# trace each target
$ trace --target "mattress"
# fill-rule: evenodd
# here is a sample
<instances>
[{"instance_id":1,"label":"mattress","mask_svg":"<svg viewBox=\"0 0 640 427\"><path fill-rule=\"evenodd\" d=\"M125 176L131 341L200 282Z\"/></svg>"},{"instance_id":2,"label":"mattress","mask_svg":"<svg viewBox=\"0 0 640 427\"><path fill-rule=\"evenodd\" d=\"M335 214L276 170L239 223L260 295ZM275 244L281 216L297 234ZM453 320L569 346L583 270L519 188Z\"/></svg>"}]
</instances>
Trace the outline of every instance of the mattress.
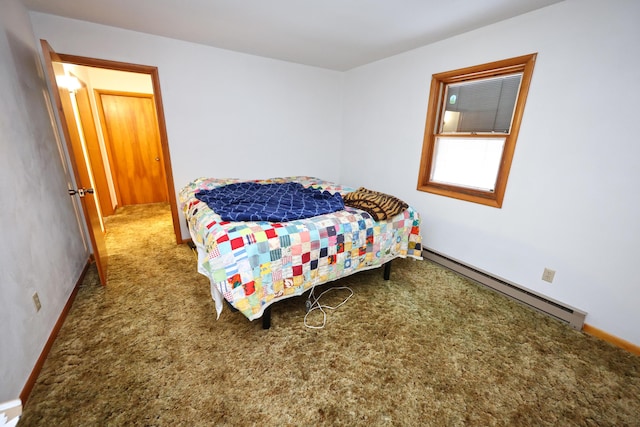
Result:
<instances>
[{"instance_id":1,"label":"mattress","mask_svg":"<svg viewBox=\"0 0 640 427\"><path fill-rule=\"evenodd\" d=\"M302 294L314 286L332 281L366 269L377 268L397 257L421 259L420 215L410 206L399 214L385 220L375 221L364 211L347 206L342 210L309 218L283 222L253 221L225 221L205 203L196 197L197 192L244 181L237 179L199 178L186 185L180 192L180 204L186 219L191 237L198 254L198 271L209 279L218 317L222 311L224 300L251 320L261 317L266 308L277 301ZM312 177L296 176L249 181L263 184L297 182L307 187L344 195L355 189Z\"/></svg>"}]
</instances>

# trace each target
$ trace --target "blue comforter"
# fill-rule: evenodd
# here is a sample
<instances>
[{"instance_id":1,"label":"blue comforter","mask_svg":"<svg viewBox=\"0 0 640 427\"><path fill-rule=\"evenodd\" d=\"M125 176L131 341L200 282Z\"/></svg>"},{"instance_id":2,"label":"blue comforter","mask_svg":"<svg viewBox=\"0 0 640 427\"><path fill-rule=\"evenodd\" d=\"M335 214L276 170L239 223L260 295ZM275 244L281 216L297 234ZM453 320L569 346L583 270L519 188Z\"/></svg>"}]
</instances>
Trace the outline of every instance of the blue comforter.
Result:
<instances>
[{"instance_id":1,"label":"blue comforter","mask_svg":"<svg viewBox=\"0 0 640 427\"><path fill-rule=\"evenodd\" d=\"M330 192L305 187L299 183L292 182L288 183L264 184L253 182L242 182L223 186L208 190L202 190L195 194L196 198L204 202L225 221L254 221L285 222L312 217L338 211L344 209L344 203L340 193L331 194Z\"/></svg>"}]
</instances>

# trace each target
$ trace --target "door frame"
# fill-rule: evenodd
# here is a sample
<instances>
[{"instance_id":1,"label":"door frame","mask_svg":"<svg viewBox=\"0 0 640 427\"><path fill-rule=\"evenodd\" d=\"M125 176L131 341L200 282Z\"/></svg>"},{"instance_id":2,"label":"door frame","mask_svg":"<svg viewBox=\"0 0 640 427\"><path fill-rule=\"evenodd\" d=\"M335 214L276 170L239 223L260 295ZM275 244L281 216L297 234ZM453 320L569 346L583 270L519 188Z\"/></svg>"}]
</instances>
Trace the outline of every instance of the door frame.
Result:
<instances>
[{"instance_id":1,"label":"door frame","mask_svg":"<svg viewBox=\"0 0 640 427\"><path fill-rule=\"evenodd\" d=\"M78 110L78 117L82 130L86 144L87 154L97 192L99 205L103 218L111 215L115 212L113 201L107 180L107 172L105 168L105 160L100 146L96 121L91 107L91 103L88 89L85 82L78 78L82 87L75 91L75 97Z\"/></svg>"},{"instance_id":2,"label":"door frame","mask_svg":"<svg viewBox=\"0 0 640 427\"><path fill-rule=\"evenodd\" d=\"M171 165L167 132L161 93L158 67L152 66L115 61L58 53L59 61L65 63L77 65L143 74L148 74L151 78L155 105L162 157L169 202L170 205L175 236L177 245L184 243L182 236L177 207L177 202Z\"/></svg>"}]
</instances>

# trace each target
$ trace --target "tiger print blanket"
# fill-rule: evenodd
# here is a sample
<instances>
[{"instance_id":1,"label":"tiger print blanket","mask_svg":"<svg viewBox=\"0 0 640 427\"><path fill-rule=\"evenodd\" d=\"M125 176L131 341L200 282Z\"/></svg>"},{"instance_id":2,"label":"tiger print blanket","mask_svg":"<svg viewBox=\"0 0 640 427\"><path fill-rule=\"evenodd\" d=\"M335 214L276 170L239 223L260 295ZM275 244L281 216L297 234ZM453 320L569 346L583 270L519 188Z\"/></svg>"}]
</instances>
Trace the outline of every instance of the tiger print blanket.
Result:
<instances>
[{"instance_id":1,"label":"tiger print blanket","mask_svg":"<svg viewBox=\"0 0 640 427\"><path fill-rule=\"evenodd\" d=\"M394 196L360 187L356 191L348 193L343 196L344 204L355 208L363 210L370 214L374 220L378 221L393 217L408 208L408 204Z\"/></svg>"}]
</instances>

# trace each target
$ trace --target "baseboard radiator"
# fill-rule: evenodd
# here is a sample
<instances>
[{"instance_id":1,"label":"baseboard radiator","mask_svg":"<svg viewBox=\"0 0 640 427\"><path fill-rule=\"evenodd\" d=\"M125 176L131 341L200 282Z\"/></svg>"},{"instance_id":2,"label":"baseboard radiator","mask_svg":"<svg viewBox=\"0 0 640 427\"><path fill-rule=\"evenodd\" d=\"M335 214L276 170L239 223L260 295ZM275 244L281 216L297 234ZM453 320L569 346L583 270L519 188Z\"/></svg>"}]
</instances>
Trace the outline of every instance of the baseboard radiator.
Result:
<instances>
[{"instance_id":1,"label":"baseboard radiator","mask_svg":"<svg viewBox=\"0 0 640 427\"><path fill-rule=\"evenodd\" d=\"M485 272L451 258L430 250L423 249L422 254L424 258L434 262L450 270L481 285L504 295L511 299L516 301L533 309L568 324L573 328L578 330L582 330L586 316L585 312L531 291L500 278L491 275Z\"/></svg>"}]
</instances>

